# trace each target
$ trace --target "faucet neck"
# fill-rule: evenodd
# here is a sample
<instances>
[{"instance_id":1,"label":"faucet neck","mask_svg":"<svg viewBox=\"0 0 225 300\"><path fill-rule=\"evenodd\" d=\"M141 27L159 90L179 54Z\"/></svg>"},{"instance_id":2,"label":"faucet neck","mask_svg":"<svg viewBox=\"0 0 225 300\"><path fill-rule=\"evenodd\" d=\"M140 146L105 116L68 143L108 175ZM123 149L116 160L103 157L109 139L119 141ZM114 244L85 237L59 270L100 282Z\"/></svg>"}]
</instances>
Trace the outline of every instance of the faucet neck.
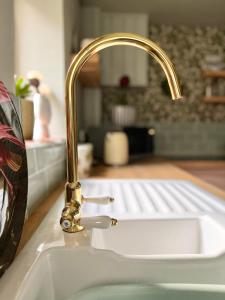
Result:
<instances>
[{"instance_id":1,"label":"faucet neck","mask_svg":"<svg viewBox=\"0 0 225 300\"><path fill-rule=\"evenodd\" d=\"M150 40L140 35L127 33L112 33L98 38L81 50L74 58L69 68L66 79L66 104L67 126L67 177L68 183L77 185L78 179L78 173L77 169L78 163L78 155L77 151L78 137L77 114L76 85L79 73L82 67L89 58L101 50L108 47L118 45L128 45L143 49L145 51L151 55L161 66L164 71L168 81L173 100L181 98L181 93L177 77L172 63L165 52L160 47Z\"/></svg>"}]
</instances>

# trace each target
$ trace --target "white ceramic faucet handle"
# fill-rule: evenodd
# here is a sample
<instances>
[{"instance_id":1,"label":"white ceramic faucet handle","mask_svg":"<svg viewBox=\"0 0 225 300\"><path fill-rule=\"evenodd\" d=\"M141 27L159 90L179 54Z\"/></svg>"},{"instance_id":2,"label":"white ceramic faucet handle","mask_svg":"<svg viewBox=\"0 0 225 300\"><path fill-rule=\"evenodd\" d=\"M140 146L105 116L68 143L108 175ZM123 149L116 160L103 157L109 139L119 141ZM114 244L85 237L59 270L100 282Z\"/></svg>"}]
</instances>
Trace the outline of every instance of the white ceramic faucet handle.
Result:
<instances>
[{"instance_id":1,"label":"white ceramic faucet handle","mask_svg":"<svg viewBox=\"0 0 225 300\"><path fill-rule=\"evenodd\" d=\"M104 205L109 204L114 201L114 198L110 197L106 197L108 196L104 197L86 197L88 198L83 197L83 201L91 203L99 204L103 204Z\"/></svg>"},{"instance_id":2,"label":"white ceramic faucet handle","mask_svg":"<svg viewBox=\"0 0 225 300\"><path fill-rule=\"evenodd\" d=\"M95 217L87 217L81 218L81 220L80 225L85 227L86 229L97 228L106 229L117 224L117 220L109 217L107 216L97 216Z\"/></svg>"}]
</instances>

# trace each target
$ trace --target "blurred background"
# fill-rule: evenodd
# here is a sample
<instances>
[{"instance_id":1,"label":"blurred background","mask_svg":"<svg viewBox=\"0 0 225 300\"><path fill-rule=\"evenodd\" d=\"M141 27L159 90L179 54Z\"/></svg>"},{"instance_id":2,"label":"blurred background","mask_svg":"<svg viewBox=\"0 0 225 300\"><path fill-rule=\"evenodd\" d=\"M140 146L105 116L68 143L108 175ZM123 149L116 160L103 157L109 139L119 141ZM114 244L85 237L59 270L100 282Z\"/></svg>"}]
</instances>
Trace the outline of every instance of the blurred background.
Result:
<instances>
[{"instance_id":1,"label":"blurred background","mask_svg":"<svg viewBox=\"0 0 225 300\"><path fill-rule=\"evenodd\" d=\"M221 0L183 0L157 1L141 0L137 1L129 0L118 1L112 0L37 0L0 0L0 78L11 92L15 93L16 82L20 98L31 98L34 104L34 122L36 129L28 135L27 139L44 140L65 139L66 133L64 93L64 81L69 64L78 51L100 35L115 32L128 32L137 33L148 37L164 49L173 62L181 82L184 99L179 102L171 102L167 83L160 66L149 56L141 50L125 46L109 48L91 58L80 73L78 89L79 140L81 144L89 143L88 151L94 151L94 158L110 165L120 165L147 155L154 158L161 157L172 159L199 159L224 160L225 154L225 2ZM122 155L116 159L110 149L115 149ZM28 84L31 92L23 94L23 89ZM34 100L36 91L41 95L41 100ZM26 105L24 114L29 111L28 116L32 115ZM38 79L38 86L31 80ZM30 117L24 117L27 121Z\"/></svg>"}]
</instances>

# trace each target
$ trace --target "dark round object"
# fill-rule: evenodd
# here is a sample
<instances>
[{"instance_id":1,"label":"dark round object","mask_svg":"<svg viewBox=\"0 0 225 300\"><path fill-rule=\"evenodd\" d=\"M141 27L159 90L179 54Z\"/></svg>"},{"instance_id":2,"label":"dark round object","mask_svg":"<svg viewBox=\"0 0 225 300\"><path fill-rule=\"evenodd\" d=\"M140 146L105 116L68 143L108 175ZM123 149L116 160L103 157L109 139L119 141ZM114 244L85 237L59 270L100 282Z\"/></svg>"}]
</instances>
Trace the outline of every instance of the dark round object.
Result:
<instances>
[{"instance_id":1,"label":"dark round object","mask_svg":"<svg viewBox=\"0 0 225 300\"><path fill-rule=\"evenodd\" d=\"M28 178L26 152L25 145L18 115L12 102L11 97L1 81L0 82L0 277L13 261L19 243L23 227L25 216L27 200Z\"/></svg>"},{"instance_id":2,"label":"dark round object","mask_svg":"<svg viewBox=\"0 0 225 300\"><path fill-rule=\"evenodd\" d=\"M121 77L120 80L120 87L123 88L128 88L130 83L130 78L126 75L125 75Z\"/></svg>"}]
</instances>

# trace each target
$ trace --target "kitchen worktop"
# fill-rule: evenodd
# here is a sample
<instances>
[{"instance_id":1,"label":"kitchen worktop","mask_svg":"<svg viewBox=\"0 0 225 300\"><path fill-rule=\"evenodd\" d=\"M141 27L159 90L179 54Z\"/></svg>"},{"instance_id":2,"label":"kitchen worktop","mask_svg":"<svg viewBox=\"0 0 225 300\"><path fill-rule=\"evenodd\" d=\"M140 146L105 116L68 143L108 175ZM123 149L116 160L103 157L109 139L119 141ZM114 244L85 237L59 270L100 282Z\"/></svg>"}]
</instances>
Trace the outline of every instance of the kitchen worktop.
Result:
<instances>
[{"instance_id":1,"label":"kitchen worktop","mask_svg":"<svg viewBox=\"0 0 225 300\"><path fill-rule=\"evenodd\" d=\"M92 171L91 178L124 178L153 179L175 179L188 180L207 191L225 200L225 191L222 190L198 178L183 170L176 165L181 165L181 162L171 161L167 161L159 159L153 160L147 160L137 161L125 166L121 167L111 167L103 165L98 165L94 167ZM64 189L64 182L55 189L55 190L36 210L28 219L25 224L23 233L19 249L19 251L21 250L30 238L37 228L50 209Z\"/></svg>"}]
</instances>

